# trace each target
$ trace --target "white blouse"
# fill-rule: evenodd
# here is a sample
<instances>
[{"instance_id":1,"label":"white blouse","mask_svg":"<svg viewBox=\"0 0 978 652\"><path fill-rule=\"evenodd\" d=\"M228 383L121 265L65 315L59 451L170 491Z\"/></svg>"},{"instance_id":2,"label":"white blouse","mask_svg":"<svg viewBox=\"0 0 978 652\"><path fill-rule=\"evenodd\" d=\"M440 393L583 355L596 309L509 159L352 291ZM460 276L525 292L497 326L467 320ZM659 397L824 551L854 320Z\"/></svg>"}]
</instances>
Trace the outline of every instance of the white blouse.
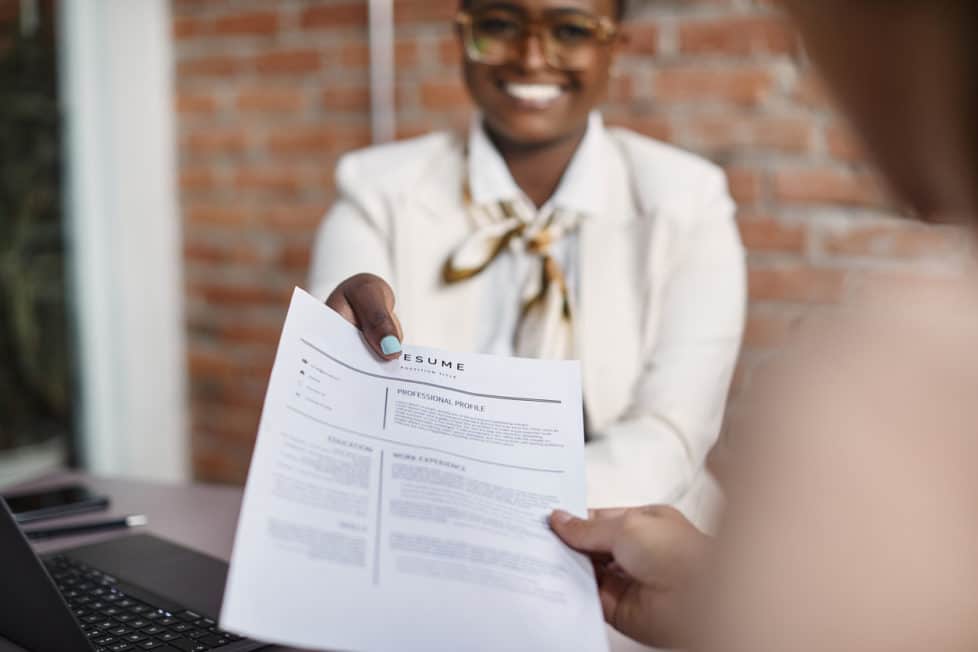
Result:
<instances>
[{"instance_id":1,"label":"white blouse","mask_svg":"<svg viewBox=\"0 0 978 652\"><path fill-rule=\"evenodd\" d=\"M565 209L583 215L585 219L601 211L599 175L593 174L600 161L602 142L606 137L603 121L599 113L595 112L590 115L587 131L552 197L538 209L515 182L505 162L485 132L480 115L474 116L470 126L468 140L468 178L473 202L478 205L497 204L502 201L515 201L519 210L538 215L544 215L556 209ZM507 250L500 254L483 273L490 275L483 318L484 332L480 337L479 352L508 356L515 354L513 344L522 303L521 290L527 283L529 275L538 273L521 239L512 239ZM572 233L552 245L550 253L561 266L573 299L577 287L577 233Z\"/></svg>"}]
</instances>

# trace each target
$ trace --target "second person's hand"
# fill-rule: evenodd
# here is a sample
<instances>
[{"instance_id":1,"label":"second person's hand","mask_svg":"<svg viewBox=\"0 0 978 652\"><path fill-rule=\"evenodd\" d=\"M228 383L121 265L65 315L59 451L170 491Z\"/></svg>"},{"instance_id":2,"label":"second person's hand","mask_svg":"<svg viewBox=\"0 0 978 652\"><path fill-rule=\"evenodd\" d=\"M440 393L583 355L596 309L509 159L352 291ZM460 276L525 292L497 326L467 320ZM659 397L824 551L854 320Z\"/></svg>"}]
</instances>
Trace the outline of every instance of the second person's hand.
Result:
<instances>
[{"instance_id":1,"label":"second person's hand","mask_svg":"<svg viewBox=\"0 0 978 652\"><path fill-rule=\"evenodd\" d=\"M646 645L671 648L685 647L689 640L688 600L697 581L706 564L711 539L701 532L678 511L668 506L648 506L631 508L592 510L589 519L580 519L558 509L550 518L551 528L567 545L591 557L597 576L600 599L605 621L623 634Z\"/></svg>"},{"instance_id":2,"label":"second person's hand","mask_svg":"<svg viewBox=\"0 0 978 652\"><path fill-rule=\"evenodd\" d=\"M398 357L402 350L403 335L400 323L394 311L395 299L393 290L383 279L375 275L363 273L355 275L341 282L327 298L326 305L361 330L370 347L382 358L392 360Z\"/></svg>"}]
</instances>

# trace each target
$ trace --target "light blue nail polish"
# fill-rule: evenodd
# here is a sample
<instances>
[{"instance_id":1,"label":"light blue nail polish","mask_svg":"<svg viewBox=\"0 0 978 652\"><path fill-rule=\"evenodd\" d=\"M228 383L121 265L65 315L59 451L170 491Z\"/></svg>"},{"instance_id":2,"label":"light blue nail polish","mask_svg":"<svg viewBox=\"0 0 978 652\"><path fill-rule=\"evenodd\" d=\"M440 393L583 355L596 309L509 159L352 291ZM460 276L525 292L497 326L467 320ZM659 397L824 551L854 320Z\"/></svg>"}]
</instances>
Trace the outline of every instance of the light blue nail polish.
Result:
<instances>
[{"instance_id":1,"label":"light blue nail polish","mask_svg":"<svg viewBox=\"0 0 978 652\"><path fill-rule=\"evenodd\" d=\"M383 338L380 343L381 349L385 355L390 355L402 352L402 347L400 342L396 336L388 335Z\"/></svg>"}]
</instances>

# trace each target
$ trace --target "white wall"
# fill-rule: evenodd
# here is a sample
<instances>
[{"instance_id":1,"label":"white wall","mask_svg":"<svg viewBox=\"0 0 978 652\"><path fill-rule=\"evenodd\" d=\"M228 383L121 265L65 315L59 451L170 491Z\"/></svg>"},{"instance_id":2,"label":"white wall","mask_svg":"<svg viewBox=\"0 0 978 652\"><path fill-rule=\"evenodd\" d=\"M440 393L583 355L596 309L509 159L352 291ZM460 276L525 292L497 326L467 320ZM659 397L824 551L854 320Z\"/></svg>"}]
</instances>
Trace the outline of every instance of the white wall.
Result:
<instances>
[{"instance_id":1,"label":"white wall","mask_svg":"<svg viewBox=\"0 0 978 652\"><path fill-rule=\"evenodd\" d=\"M67 129L67 228L72 250L71 273L76 308L80 363L82 456L85 467L97 473L181 481L189 476L189 468L180 226L177 199L172 78L173 61L168 0L62 0L59 6L62 89Z\"/></svg>"}]
</instances>

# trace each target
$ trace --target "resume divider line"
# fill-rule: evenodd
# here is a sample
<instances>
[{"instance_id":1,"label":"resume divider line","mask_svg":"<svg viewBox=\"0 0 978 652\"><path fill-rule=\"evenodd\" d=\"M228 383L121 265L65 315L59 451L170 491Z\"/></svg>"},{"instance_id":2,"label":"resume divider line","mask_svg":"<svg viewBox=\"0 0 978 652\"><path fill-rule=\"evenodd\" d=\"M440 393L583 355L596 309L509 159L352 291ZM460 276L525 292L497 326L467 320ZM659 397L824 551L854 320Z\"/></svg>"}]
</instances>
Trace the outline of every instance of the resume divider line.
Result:
<instances>
[{"instance_id":1,"label":"resume divider line","mask_svg":"<svg viewBox=\"0 0 978 652\"><path fill-rule=\"evenodd\" d=\"M357 373L371 377L390 381L422 385L482 398L505 400L520 402L526 402L552 404L562 404L562 400L487 394L464 390L452 387L424 381L392 377L365 371L348 364L327 353L304 338L300 338L301 342L335 363Z\"/></svg>"},{"instance_id":2,"label":"resume divider line","mask_svg":"<svg viewBox=\"0 0 978 652\"><path fill-rule=\"evenodd\" d=\"M410 448L433 451L438 453L485 464L520 470L556 474L564 474L565 470L522 466L496 462L468 456L433 447L412 444L367 434L334 424L313 416L289 404L287 409L318 423L339 431L365 438Z\"/></svg>"},{"instance_id":3,"label":"resume divider line","mask_svg":"<svg viewBox=\"0 0 978 652\"><path fill-rule=\"evenodd\" d=\"M385 387L385 399L384 403L383 424L382 429L386 431L388 409L389 397L389 387Z\"/></svg>"},{"instance_id":4,"label":"resume divider line","mask_svg":"<svg viewBox=\"0 0 978 652\"><path fill-rule=\"evenodd\" d=\"M381 535L382 513L383 480L384 458L384 450L381 448L378 482L377 518L375 542L375 551L373 585L378 587L380 576L379 578L380 570L379 564L380 558L380 543Z\"/></svg>"}]
</instances>

